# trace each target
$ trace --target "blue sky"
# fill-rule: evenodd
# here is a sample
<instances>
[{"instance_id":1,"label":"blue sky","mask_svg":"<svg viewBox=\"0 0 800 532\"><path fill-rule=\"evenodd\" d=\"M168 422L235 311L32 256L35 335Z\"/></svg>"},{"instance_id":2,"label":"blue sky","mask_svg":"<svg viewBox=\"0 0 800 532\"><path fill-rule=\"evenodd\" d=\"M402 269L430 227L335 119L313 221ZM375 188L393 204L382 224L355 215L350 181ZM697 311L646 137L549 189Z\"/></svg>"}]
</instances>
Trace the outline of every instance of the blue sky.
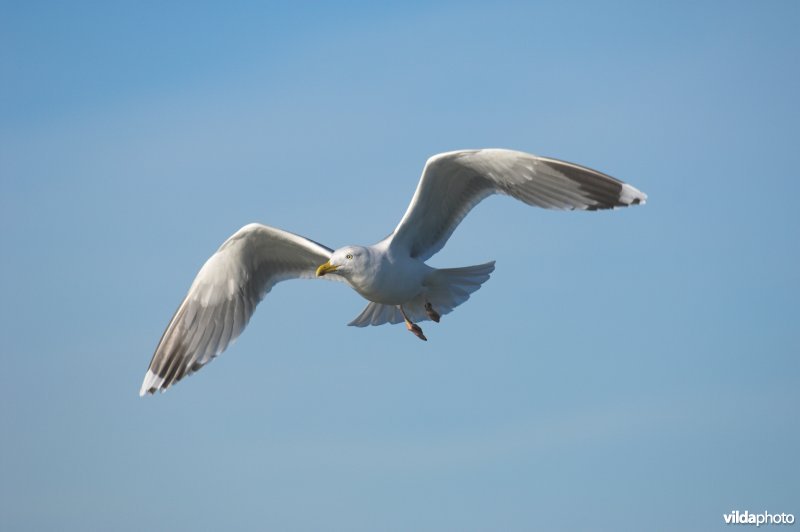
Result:
<instances>
[{"instance_id":1,"label":"blue sky","mask_svg":"<svg viewBox=\"0 0 800 532\"><path fill-rule=\"evenodd\" d=\"M0 423L0 528L4 530L535 530L710 530L724 527L721 515L732 510L800 514L798 297L800 293L796 156L800 134L799 4L776 2L443 3L341 4L152 2L0 3L0 264L2 355ZM138 398L139 385L161 333L202 263L234 230L254 220L305 235L333 247L374 242L392 230L407 206L426 158L439 151L502 146L582 163L626 180L650 194L647 206L609 213L563 213L533 209L504 198L490 198L475 209L431 264L449 268L497 259L497 271L480 292L437 325L427 324L424 344L398 326L346 328L364 302L344 285L311 281L283 282L270 293L238 342L210 366L157 397Z\"/></svg>"}]
</instances>

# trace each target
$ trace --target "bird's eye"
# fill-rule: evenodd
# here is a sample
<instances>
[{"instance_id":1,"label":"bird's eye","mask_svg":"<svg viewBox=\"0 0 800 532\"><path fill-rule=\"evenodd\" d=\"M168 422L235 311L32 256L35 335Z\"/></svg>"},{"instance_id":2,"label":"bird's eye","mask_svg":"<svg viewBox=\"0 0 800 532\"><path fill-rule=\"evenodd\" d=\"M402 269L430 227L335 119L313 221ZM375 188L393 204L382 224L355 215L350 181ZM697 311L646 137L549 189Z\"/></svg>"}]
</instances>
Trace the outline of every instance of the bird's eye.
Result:
<instances>
[{"instance_id":1,"label":"bird's eye","mask_svg":"<svg viewBox=\"0 0 800 532\"><path fill-rule=\"evenodd\" d=\"M351 254L347 254L346 257L346 259L350 260L353 259L353 255Z\"/></svg>"}]
</instances>

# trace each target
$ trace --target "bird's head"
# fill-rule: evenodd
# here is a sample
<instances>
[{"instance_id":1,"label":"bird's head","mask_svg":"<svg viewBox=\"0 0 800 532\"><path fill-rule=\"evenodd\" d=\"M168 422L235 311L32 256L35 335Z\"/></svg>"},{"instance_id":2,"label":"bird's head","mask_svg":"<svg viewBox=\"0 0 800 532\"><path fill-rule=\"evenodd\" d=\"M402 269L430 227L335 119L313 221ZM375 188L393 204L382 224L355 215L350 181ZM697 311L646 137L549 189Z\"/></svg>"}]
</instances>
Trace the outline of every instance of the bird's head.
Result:
<instances>
[{"instance_id":1,"label":"bird's head","mask_svg":"<svg viewBox=\"0 0 800 532\"><path fill-rule=\"evenodd\" d=\"M363 270L369 255L364 247L357 246L348 246L335 250L328 261L317 268L316 275L318 277L333 273L346 277L355 272L359 272Z\"/></svg>"}]
</instances>

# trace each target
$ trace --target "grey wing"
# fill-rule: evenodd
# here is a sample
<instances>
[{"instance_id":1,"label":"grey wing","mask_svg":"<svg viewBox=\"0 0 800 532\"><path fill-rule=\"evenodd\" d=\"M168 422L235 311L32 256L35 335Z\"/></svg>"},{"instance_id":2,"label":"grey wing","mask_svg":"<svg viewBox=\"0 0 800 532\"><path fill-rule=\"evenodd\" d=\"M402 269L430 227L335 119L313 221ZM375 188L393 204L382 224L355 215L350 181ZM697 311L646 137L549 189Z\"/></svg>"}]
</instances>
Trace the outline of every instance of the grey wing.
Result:
<instances>
[{"instance_id":1,"label":"grey wing","mask_svg":"<svg viewBox=\"0 0 800 532\"><path fill-rule=\"evenodd\" d=\"M140 395L166 389L174 383L198 370L227 348L242 332L254 312L256 306L275 284L285 279L314 277L316 268L330 258L332 250L308 239L282 230L258 224L249 224L233 234L203 266L198 273L185 298L169 323L155 351L141 388Z\"/></svg>"},{"instance_id":2,"label":"grey wing","mask_svg":"<svg viewBox=\"0 0 800 532\"><path fill-rule=\"evenodd\" d=\"M433 156L427 161L416 191L406 212L392 234L387 238L389 246L395 249L403 248L413 257L426 260L442 248L462 219L483 199L493 194L506 194L528 204L550 209L583 210L607 209L645 203L647 196L635 188L601 172L571 163L512 150L498 149L485 149L449 152Z\"/></svg>"}]
</instances>

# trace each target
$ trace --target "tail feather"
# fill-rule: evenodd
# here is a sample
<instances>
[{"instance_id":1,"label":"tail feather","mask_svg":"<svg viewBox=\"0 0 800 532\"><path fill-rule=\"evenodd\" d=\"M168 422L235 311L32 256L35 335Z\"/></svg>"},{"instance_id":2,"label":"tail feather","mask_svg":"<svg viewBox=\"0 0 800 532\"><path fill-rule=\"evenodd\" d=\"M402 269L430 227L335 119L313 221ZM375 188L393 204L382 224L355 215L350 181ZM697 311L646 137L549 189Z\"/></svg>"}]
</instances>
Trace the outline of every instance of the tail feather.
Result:
<instances>
[{"instance_id":1,"label":"tail feather","mask_svg":"<svg viewBox=\"0 0 800 532\"><path fill-rule=\"evenodd\" d=\"M456 307L464 302L488 280L495 267L495 261L483 264L459 268L439 269L435 270L425 282L425 289L415 298L403 305L403 309L411 320L415 322L425 321L429 319L425 310L425 303L430 302L435 310L441 315L448 314ZM386 323L396 324L404 321L400 311L395 305L387 305L371 302L355 319L347 325L362 327L370 325L380 325Z\"/></svg>"},{"instance_id":2,"label":"tail feather","mask_svg":"<svg viewBox=\"0 0 800 532\"><path fill-rule=\"evenodd\" d=\"M387 305L370 302L361 313L352 321L348 324L349 326L364 327L370 325L380 325L384 323L389 323L393 324L400 323L404 321L401 313L397 307L392 305Z\"/></svg>"}]
</instances>

